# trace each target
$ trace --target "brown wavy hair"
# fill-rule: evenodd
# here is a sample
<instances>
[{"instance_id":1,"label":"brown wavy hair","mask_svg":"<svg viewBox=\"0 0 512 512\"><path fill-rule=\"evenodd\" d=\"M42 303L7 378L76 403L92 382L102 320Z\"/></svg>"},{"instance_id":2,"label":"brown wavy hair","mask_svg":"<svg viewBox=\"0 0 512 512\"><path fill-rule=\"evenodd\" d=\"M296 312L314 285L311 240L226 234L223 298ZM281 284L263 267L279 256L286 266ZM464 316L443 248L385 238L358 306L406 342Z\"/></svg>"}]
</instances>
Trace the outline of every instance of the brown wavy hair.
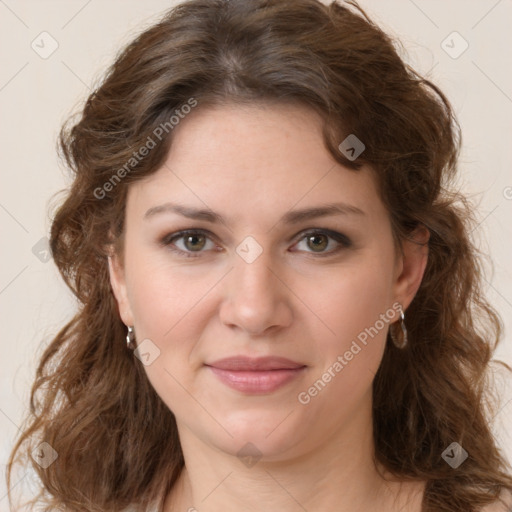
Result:
<instances>
[{"instance_id":1,"label":"brown wavy hair","mask_svg":"<svg viewBox=\"0 0 512 512\"><path fill-rule=\"evenodd\" d=\"M325 146L336 160L357 172L362 162L374 168L379 191L389 213L396 241L404 240L421 224L430 231L428 264L420 288L406 314L409 345L400 351L388 339L381 365L373 383L373 419L376 459L388 470L403 480L427 480L422 511L476 512L512 488L512 476L490 428L498 397L489 382L489 363L501 336L501 320L482 294L482 255L468 236L476 225L468 199L454 188L461 141L459 127L445 94L403 61L399 44L376 26L355 1L326 5L314 0L191 0L171 9L121 51L75 120L73 115L62 127L58 142L61 156L74 175L72 185L54 214L50 244L55 263L79 302L79 310L47 346L38 366L25 425L8 461L8 489L15 457L33 466L43 484L37 499L52 510L120 511L132 505L143 511L158 502L160 507L185 465L173 414L154 391L143 369L124 344L126 334L109 281L107 258L111 250L122 251L126 193L130 184L156 171L167 156L173 135L169 119L193 99L201 109L209 105L282 102L308 106L323 117ZM367 147L355 162L346 159L337 146L349 134L355 134ZM59 455L45 470L33 461L29 452L45 440ZM455 440L470 453L468 459L455 470L440 455ZM165 134L144 158L133 160L134 153L166 125Z\"/></svg>"}]
</instances>

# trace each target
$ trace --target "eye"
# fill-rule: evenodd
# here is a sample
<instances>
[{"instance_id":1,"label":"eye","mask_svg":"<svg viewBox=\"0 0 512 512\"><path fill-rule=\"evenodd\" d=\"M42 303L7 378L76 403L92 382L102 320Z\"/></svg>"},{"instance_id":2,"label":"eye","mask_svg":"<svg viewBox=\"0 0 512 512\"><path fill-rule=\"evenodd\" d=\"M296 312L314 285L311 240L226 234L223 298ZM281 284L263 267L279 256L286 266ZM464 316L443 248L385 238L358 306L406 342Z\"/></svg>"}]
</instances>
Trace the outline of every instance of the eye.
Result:
<instances>
[{"instance_id":1,"label":"eye","mask_svg":"<svg viewBox=\"0 0 512 512\"><path fill-rule=\"evenodd\" d=\"M164 246L168 247L169 249L186 257L198 257L207 244L208 239L215 248L215 245L212 241L207 232L202 230L186 230L166 236L159 242ZM182 248L178 247L176 241L183 242Z\"/></svg>"},{"instance_id":2,"label":"eye","mask_svg":"<svg viewBox=\"0 0 512 512\"><path fill-rule=\"evenodd\" d=\"M302 233L298 245L304 240L307 248L312 248L313 253L319 256L328 256L338 252L345 248L349 248L352 244L351 240L344 234L334 231L326 229L318 229ZM333 245L329 242L333 240L339 245L335 245L334 249L326 250L326 248Z\"/></svg>"},{"instance_id":3,"label":"eye","mask_svg":"<svg viewBox=\"0 0 512 512\"><path fill-rule=\"evenodd\" d=\"M197 257L207 250L215 250L216 246L212 240L213 236L210 232L203 230L186 230L180 232L171 234L164 237L160 240L160 245L166 247L184 257ZM351 247L352 243L350 239L345 235L341 233L327 229L316 229L301 233L299 241L296 246L305 241L306 247L314 250L310 251L304 251L320 256L328 256L338 252L343 249ZM334 249L326 250L326 248L335 245ZM210 242L210 246L208 248L208 242ZM335 244L331 243L334 239Z\"/></svg>"}]
</instances>

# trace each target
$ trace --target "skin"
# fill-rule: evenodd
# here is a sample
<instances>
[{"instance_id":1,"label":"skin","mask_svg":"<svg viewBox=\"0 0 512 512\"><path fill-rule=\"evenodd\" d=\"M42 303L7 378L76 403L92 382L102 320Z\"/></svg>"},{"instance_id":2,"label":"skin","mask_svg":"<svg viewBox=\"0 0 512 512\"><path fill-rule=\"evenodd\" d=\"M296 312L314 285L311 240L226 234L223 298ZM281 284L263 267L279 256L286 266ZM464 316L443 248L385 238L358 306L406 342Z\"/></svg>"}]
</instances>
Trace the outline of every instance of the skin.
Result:
<instances>
[{"instance_id":1,"label":"skin","mask_svg":"<svg viewBox=\"0 0 512 512\"><path fill-rule=\"evenodd\" d=\"M148 339L161 350L159 356L144 368L157 393L175 414L186 465L176 486L166 499L165 510L212 512L237 510L324 511L419 511L425 482L403 482L382 479L373 463L372 382L383 355L389 323L400 319L392 305L398 301L405 311L419 288L428 258L428 246L405 242L402 255L395 250L388 213L379 197L373 172L368 166L354 172L337 163L323 145L320 117L305 107L288 105L223 106L195 109L175 128L173 145L163 166L150 176L131 185L127 197L124 257L113 254L109 260L111 282L123 323L134 327L137 341ZM204 363L239 354L254 356L279 355L308 365L301 375L278 390L262 395L248 395L225 386ZM392 318L308 403L299 403L298 394L308 390L350 347L353 340L388 311ZM347 203L365 212L309 219L292 226L279 221L288 211L336 202ZM167 212L143 217L149 209L170 202L214 210L225 218L225 223L213 224ZM203 229L212 232L199 240L174 239L174 246L198 257L179 255L158 240L184 229ZM251 264L237 254L237 246L250 235L263 251ZM314 228L335 230L351 239L349 247L323 235L312 244L304 234ZM251 468L243 463L236 453L249 441L262 456ZM418 230L416 240L425 244L429 234Z\"/></svg>"}]
</instances>

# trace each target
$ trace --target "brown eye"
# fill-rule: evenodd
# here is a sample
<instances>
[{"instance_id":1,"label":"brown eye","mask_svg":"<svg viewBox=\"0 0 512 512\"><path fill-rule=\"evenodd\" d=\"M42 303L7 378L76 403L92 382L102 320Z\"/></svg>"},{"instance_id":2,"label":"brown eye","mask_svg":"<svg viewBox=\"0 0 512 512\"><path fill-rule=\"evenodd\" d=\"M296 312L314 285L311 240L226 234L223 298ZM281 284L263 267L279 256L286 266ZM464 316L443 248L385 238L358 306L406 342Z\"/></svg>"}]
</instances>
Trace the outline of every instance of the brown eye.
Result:
<instances>
[{"instance_id":1,"label":"brown eye","mask_svg":"<svg viewBox=\"0 0 512 512\"><path fill-rule=\"evenodd\" d=\"M197 257L201 255L201 253L209 249L213 249L215 246L211 238L206 232L191 230L168 235L161 239L160 244L181 255L188 257ZM211 246L207 249L208 241L210 241Z\"/></svg>"},{"instance_id":2,"label":"brown eye","mask_svg":"<svg viewBox=\"0 0 512 512\"><path fill-rule=\"evenodd\" d=\"M319 256L328 256L339 252L340 250L348 248L352 246L352 242L347 236L332 230L323 229L316 231L302 233L298 245L304 241L306 242L305 253L315 253ZM328 248L333 245L335 247L328 249Z\"/></svg>"},{"instance_id":3,"label":"brown eye","mask_svg":"<svg viewBox=\"0 0 512 512\"><path fill-rule=\"evenodd\" d=\"M167 235L160 240L160 245L169 249L181 256L188 257L198 257L205 252L216 249L216 245L213 241L214 235L207 231L199 230L187 230ZM352 246L352 242L346 235L327 229L322 230L303 232L296 246L305 241L306 243L306 248L299 251L311 254L315 254L320 257L333 255L344 249L348 248ZM208 247L208 243L212 244Z\"/></svg>"},{"instance_id":4,"label":"brown eye","mask_svg":"<svg viewBox=\"0 0 512 512\"><path fill-rule=\"evenodd\" d=\"M194 252L200 251L204 247L206 243L206 237L201 234L189 234L191 235L186 235L182 237L184 241L184 244L187 250L190 250Z\"/></svg>"},{"instance_id":5,"label":"brown eye","mask_svg":"<svg viewBox=\"0 0 512 512\"><path fill-rule=\"evenodd\" d=\"M320 250L318 251L323 252L329 243L327 236L322 234L315 234L307 236L308 246L312 248L315 251Z\"/></svg>"}]
</instances>

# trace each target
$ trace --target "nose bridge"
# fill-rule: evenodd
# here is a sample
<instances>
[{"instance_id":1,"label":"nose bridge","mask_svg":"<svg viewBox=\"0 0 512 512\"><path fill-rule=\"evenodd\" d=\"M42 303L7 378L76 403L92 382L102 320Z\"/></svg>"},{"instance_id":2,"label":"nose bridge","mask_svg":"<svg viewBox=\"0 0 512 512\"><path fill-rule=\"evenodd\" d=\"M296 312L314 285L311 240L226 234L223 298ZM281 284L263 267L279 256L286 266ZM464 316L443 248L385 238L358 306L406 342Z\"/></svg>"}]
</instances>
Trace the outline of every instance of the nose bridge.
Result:
<instances>
[{"instance_id":1,"label":"nose bridge","mask_svg":"<svg viewBox=\"0 0 512 512\"><path fill-rule=\"evenodd\" d=\"M237 285L236 288L238 294L241 290L249 292L247 296L256 298L261 293L266 293L271 291L275 286L276 277L275 272L272 268L276 264L272 260L269 251L265 251L252 261L247 261L241 256L235 264L233 279Z\"/></svg>"},{"instance_id":2,"label":"nose bridge","mask_svg":"<svg viewBox=\"0 0 512 512\"><path fill-rule=\"evenodd\" d=\"M254 333L260 333L272 326L282 326L288 324L291 318L290 305L286 293L286 286L282 284L283 277L279 277L279 271L272 259L271 251L265 250L258 243L259 249L256 245L254 240L246 240L238 246L234 267L230 274L228 290L222 309L222 319L227 324L236 325L242 329Z\"/></svg>"},{"instance_id":3,"label":"nose bridge","mask_svg":"<svg viewBox=\"0 0 512 512\"><path fill-rule=\"evenodd\" d=\"M246 288L256 293L263 291L274 283L275 277L273 269L277 262L273 261L271 248L263 240L263 236L257 236L258 240L253 236L248 235L239 244L236 248L237 257L235 258L234 279Z\"/></svg>"}]
</instances>

